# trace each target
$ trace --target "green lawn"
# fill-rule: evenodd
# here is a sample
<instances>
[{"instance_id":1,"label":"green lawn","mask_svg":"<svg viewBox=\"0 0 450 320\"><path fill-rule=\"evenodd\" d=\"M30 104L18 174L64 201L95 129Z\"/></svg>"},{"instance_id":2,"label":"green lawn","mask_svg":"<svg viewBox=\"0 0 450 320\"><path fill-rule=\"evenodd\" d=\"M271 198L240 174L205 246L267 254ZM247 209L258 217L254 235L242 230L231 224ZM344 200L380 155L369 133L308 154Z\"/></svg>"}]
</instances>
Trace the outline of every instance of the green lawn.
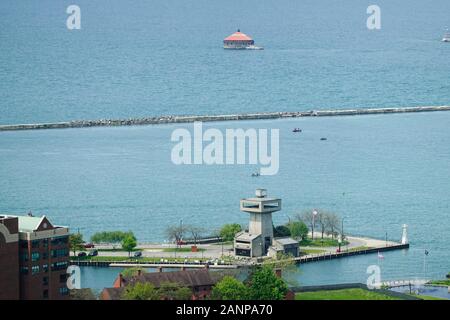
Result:
<instances>
[{"instance_id":1,"label":"green lawn","mask_svg":"<svg viewBox=\"0 0 450 320\"><path fill-rule=\"evenodd\" d=\"M322 239L317 239L312 240L308 238L301 241L299 242L300 246L304 246L321 247L338 247L339 243L337 239L326 238ZM348 241L344 241L340 246L344 246L348 244Z\"/></svg>"},{"instance_id":2,"label":"green lawn","mask_svg":"<svg viewBox=\"0 0 450 320\"><path fill-rule=\"evenodd\" d=\"M429 282L429 284L433 285L446 286L450 286L450 279L447 279L443 280L434 280Z\"/></svg>"},{"instance_id":3,"label":"green lawn","mask_svg":"<svg viewBox=\"0 0 450 320\"><path fill-rule=\"evenodd\" d=\"M295 299L298 300L398 300L398 299L379 293L361 289L359 288L353 288L351 289L334 290L330 290L311 292L302 292L296 293Z\"/></svg>"},{"instance_id":4,"label":"green lawn","mask_svg":"<svg viewBox=\"0 0 450 320\"><path fill-rule=\"evenodd\" d=\"M301 253L306 254L315 254L327 252L325 250L319 249L300 248Z\"/></svg>"},{"instance_id":5,"label":"green lawn","mask_svg":"<svg viewBox=\"0 0 450 320\"><path fill-rule=\"evenodd\" d=\"M436 297L423 295L419 295L411 294L413 296L419 298L423 300L447 300L447 299Z\"/></svg>"}]
</instances>

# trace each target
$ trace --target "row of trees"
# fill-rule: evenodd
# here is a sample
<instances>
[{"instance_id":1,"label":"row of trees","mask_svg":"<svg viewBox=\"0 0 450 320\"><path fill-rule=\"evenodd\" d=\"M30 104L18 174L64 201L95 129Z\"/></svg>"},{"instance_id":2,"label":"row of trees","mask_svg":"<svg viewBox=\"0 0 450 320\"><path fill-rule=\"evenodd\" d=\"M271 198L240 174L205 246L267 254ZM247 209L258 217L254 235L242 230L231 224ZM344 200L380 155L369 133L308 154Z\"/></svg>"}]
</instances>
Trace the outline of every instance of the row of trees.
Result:
<instances>
[{"instance_id":1,"label":"row of trees","mask_svg":"<svg viewBox=\"0 0 450 320\"><path fill-rule=\"evenodd\" d=\"M166 235L169 241L174 241L179 244L184 237L189 237L194 240L195 244L201 238L206 235L207 229L200 227L192 225L180 225L176 226L170 226L166 228ZM241 225L237 224L225 224L221 229L213 232L212 236L221 237L223 241L232 241L236 233L240 232L242 229Z\"/></svg>"},{"instance_id":2,"label":"row of trees","mask_svg":"<svg viewBox=\"0 0 450 320\"><path fill-rule=\"evenodd\" d=\"M321 234L321 238L323 239L325 234L330 235L334 239L341 231L341 224L342 220L337 214L323 210L315 209L310 210L306 210L301 213L295 215L295 219L304 223L307 225L312 233L312 239L314 239L314 233L317 225Z\"/></svg>"},{"instance_id":3,"label":"row of trees","mask_svg":"<svg viewBox=\"0 0 450 320\"><path fill-rule=\"evenodd\" d=\"M118 245L120 243L123 250L127 251L130 257L131 252L136 248L137 244L137 240L132 231L125 232L119 231L110 231L108 232L103 232L95 233L91 238L91 242L98 244L99 243L106 243ZM82 251L86 248L84 246L85 242L81 233L70 234L69 240L70 242L70 248L74 255L75 255L77 251Z\"/></svg>"}]
</instances>

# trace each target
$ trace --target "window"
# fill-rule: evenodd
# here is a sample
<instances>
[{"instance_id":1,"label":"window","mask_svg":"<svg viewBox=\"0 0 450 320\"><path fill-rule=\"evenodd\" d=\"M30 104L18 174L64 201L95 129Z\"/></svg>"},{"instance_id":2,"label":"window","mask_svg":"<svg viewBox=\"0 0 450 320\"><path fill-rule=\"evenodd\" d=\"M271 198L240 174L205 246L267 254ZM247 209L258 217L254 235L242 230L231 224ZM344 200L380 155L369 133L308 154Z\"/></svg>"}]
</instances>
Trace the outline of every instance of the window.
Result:
<instances>
[{"instance_id":1,"label":"window","mask_svg":"<svg viewBox=\"0 0 450 320\"><path fill-rule=\"evenodd\" d=\"M23 249L28 249L28 242L26 241L21 240L20 243L20 247Z\"/></svg>"},{"instance_id":2,"label":"window","mask_svg":"<svg viewBox=\"0 0 450 320\"><path fill-rule=\"evenodd\" d=\"M48 246L48 239L43 239L42 242L42 246L45 248L49 247Z\"/></svg>"},{"instance_id":3,"label":"window","mask_svg":"<svg viewBox=\"0 0 450 320\"><path fill-rule=\"evenodd\" d=\"M48 298L48 290L47 289L43 291L43 298L46 299Z\"/></svg>"},{"instance_id":4,"label":"window","mask_svg":"<svg viewBox=\"0 0 450 320\"><path fill-rule=\"evenodd\" d=\"M44 264L43 266L42 264L42 271L45 273L47 273L49 269L48 264Z\"/></svg>"},{"instance_id":5,"label":"window","mask_svg":"<svg viewBox=\"0 0 450 320\"><path fill-rule=\"evenodd\" d=\"M29 257L28 253L26 252L22 253L20 255L20 261L24 262L28 261Z\"/></svg>"},{"instance_id":6,"label":"window","mask_svg":"<svg viewBox=\"0 0 450 320\"><path fill-rule=\"evenodd\" d=\"M67 244L68 242L68 237L66 236L62 236L64 237L60 237L52 238L51 241L52 246L55 246L63 244Z\"/></svg>"},{"instance_id":7,"label":"window","mask_svg":"<svg viewBox=\"0 0 450 320\"><path fill-rule=\"evenodd\" d=\"M32 275L34 275L38 273L39 273L40 269L40 268L37 264L36 266L32 266Z\"/></svg>"},{"instance_id":8,"label":"window","mask_svg":"<svg viewBox=\"0 0 450 320\"><path fill-rule=\"evenodd\" d=\"M67 274L61 274L59 278L60 278L60 283L65 283L67 280Z\"/></svg>"},{"instance_id":9,"label":"window","mask_svg":"<svg viewBox=\"0 0 450 320\"><path fill-rule=\"evenodd\" d=\"M32 252L31 257L33 262L34 261L38 261L40 257L40 253L38 252Z\"/></svg>"},{"instance_id":10,"label":"window","mask_svg":"<svg viewBox=\"0 0 450 320\"><path fill-rule=\"evenodd\" d=\"M43 252L42 254L42 258L43 260L47 260L48 258L48 253L47 252Z\"/></svg>"},{"instance_id":11,"label":"window","mask_svg":"<svg viewBox=\"0 0 450 320\"><path fill-rule=\"evenodd\" d=\"M28 267L26 266L22 266L24 267L20 267L20 274L25 275L29 274L28 273Z\"/></svg>"},{"instance_id":12,"label":"window","mask_svg":"<svg viewBox=\"0 0 450 320\"><path fill-rule=\"evenodd\" d=\"M51 256L54 258L63 257L68 256L68 249L64 248L66 249L61 249L51 250Z\"/></svg>"},{"instance_id":13,"label":"window","mask_svg":"<svg viewBox=\"0 0 450 320\"><path fill-rule=\"evenodd\" d=\"M51 268L52 271L62 270L67 269L68 265L68 262L55 262L57 263L52 263Z\"/></svg>"},{"instance_id":14,"label":"window","mask_svg":"<svg viewBox=\"0 0 450 320\"><path fill-rule=\"evenodd\" d=\"M32 243L31 244L32 248L39 248L40 241L38 240L34 240L30 242Z\"/></svg>"},{"instance_id":15,"label":"window","mask_svg":"<svg viewBox=\"0 0 450 320\"><path fill-rule=\"evenodd\" d=\"M48 281L48 277L44 276L46 277L43 277L43 285L46 286L47 286L49 282Z\"/></svg>"},{"instance_id":16,"label":"window","mask_svg":"<svg viewBox=\"0 0 450 320\"><path fill-rule=\"evenodd\" d=\"M64 295L68 295L69 291L67 287L61 287L59 290L60 294L64 296Z\"/></svg>"}]
</instances>

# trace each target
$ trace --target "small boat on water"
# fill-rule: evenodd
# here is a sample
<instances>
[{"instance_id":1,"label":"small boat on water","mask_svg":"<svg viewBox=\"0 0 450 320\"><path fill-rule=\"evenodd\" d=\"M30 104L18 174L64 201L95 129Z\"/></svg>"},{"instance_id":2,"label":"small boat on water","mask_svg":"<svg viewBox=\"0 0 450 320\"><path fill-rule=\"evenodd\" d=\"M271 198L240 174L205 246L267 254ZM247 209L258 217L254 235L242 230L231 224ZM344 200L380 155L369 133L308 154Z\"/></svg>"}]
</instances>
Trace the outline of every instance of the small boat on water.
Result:
<instances>
[{"instance_id":1,"label":"small boat on water","mask_svg":"<svg viewBox=\"0 0 450 320\"><path fill-rule=\"evenodd\" d=\"M442 42L450 42L450 32L448 28L446 31L446 32L443 37Z\"/></svg>"},{"instance_id":2,"label":"small boat on water","mask_svg":"<svg viewBox=\"0 0 450 320\"><path fill-rule=\"evenodd\" d=\"M251 176L253 177L257 177L261 175L260 174L259 172L255 172L254 173L253 172Z\"/></svg>"},{"instance_id":3,"label":"small boat on water","mask_svg":"<svg viewBox=\"0 0 450 320\"><path fill-rule=\"evenodd\" d=\"M302 129L298 128L294 128L292 131L292 132L297 133L298 132L302 132Z\"/></svg>"},{"instance_id":4,"label":"small boat on water","mask_svg":"<svg viewBox=\"0 0 450 320\"><path fill-rule=\"evenodd\" d=\"M319 140L324 141L328 140L326 139L328 138L323 137Z\"/></svg>"},{"instance_id":5,"label":"small boat on water","mask_svg":"<svg viewBox=\"0 0 450 320\"><path fill-rule=\"evenodd\" d=\"M384 259L384 257L378 250L378 259Z\"/></svg>"}]
</instances>

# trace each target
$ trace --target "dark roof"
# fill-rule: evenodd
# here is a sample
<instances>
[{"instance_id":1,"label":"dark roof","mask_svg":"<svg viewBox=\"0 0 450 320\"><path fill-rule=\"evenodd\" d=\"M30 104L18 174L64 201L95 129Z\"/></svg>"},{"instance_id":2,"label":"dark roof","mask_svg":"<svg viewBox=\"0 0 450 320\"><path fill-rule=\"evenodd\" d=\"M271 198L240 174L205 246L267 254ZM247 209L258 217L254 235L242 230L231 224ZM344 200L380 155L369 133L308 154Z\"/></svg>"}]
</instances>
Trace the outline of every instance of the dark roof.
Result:
<instances>
[{"instance_id":1,"label":"dark roof","mask_svg":"<svg viewBox=\"0 0 450 320\"><path fill-rule=\"evenodd\" d=\"M201 269L199 270L189 270L169 272L161 272L143 273L140 275L129 277L123 277L123 286L137 282L149 282L153 284L156 288L160 287L162 283L168 282L173 283L177 283L181 285L189 287L204 286L211 286L215 284L218 280L212 278L208 270L206 269Z\"/></svg>"}]
</instances>

